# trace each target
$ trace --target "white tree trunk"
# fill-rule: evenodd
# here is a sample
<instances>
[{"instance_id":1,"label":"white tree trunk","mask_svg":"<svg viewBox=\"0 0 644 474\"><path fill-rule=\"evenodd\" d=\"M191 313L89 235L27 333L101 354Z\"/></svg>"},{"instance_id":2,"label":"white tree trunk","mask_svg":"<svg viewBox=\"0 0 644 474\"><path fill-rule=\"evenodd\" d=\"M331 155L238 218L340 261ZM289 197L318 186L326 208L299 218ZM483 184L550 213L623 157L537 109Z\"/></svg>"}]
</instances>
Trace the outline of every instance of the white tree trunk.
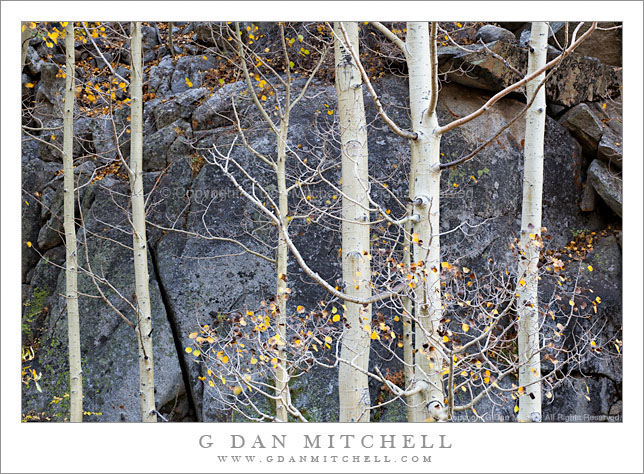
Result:
<instances>
[{"instance_id":1,"label":"white tree trunk","mask_svg":"<svg viewBox=\"0 0 644 474\"><path fill-rule=\"evenodd\" d=\"M404 367L403 371L405 388L410 389L414 382L414 346L413 333L414 325L412 317L413 305L412 299L407 296L403 296L403 314L402 318L403 328L402 332L403 338L403 357ZM411 239L405 238L403 254L403 263L406 268L410 268L412 244ZM412 231L412 226L411 221L407 220L404 227L406 235L411 235ZM408 419L413 418L414 408L410 402L407 406L407 413ZM413 199L412 179L410 175L409 185L410 183L409 194L410 199ZM407 205L408 215L412 214L412 205Z\"/></svg>"},{"instance_id":2,"label":"white tree trunk","mask_svg":"<svg viewBox=\"0 0 644 474\"><path fill-rule=\"evenodd\" d=\"M155 392L154 376L151 310L149 291L149 282L145 220L145 204L143 186L142 153L142 71L141 22L133 22L131 26L131 82L130 86L131 100L131 139L130 164L131 174L130 178L133 232L133 243L136 295L138 310L136 329L139 355L139 389L141 414L143 422L157 422L154 390Z\"/></svg>"},{"instance_id":3,"label":"white tree trunk","mask_svg":"<svg viewBox=\"0 0 644 474\"><path fill-rule=\"evenodd\" d=\"M524 151L525 158L524 166L522 218L518 269L519 281L517 285L518 303L518 319L519 383L525 390L519 401L518 421L541 421L541 399L539 335L538 284L537 266L540 252L539 243L542 214L543 163L544 153L544 136L546 113L546 102L545 87L541 87L535 100L527 112ZM546 65L548 29L547 22L533 22L532 26L528 67L528 75ZM529 101L539 83L546 77L544 73L529 81L526 87Z\"/></svg>"},{"instance_id":4,"label":"white tree trunk","mask_svg":"<svg viewBox=\"0 0 644 474\"><path fill-rule=\"evenodd\" d=\"M27 22L22 22L21 25L21 69L25 67L26 62L26 58L28 50L30 40L33 36L33 32L29 26Z\"/></svg>"},{"instance_id":5,"label":"white tree trunk","mask_svg":"<svg viewBox=\"0 0 644 474\"><path fill-rule=\"evenodd\" d=\"M408 22L407 27L407 58L409 73L409 87L412 129L418 135L416 139L411 141L411 176L413 180L414 204L413 213L420 217L412 229L417 238L413 250L413 259L418 267L415 298L415 315L416 319L415 336L415 378L417 382L424 381L428 383L429 389L409 398L411 407L409 421L424 421L427 417L426 406L431 406L430 417L438 419L444 405L444 395L442 387L442 369L443 359L430 339L437 340L440 321L442 317L440 279L439 200L440 182L440 135L436 133L438 126L435 110L430 110L435 83L430 52L430 36L427 22ZM440 410L433 416L437 404Z\"/></svg>"},{"instance_id":6,"label":"white tree trunk","mask_svg":"<svg viewBox=\"0 0 644 474\"><path fill-rule=\"evenodd\" d=\"M73 164L73 150L74 130L73 126L74 100L74 75L75 67L74 44L74 30L73 21L68 21L65 31L66 37L65 43L66 49L66 76L64 106L64 136L63 151L64 179L64 222L66 253L66 293L70 378L70 404L71 412L70 421L75 422L82 422L83 402L81 355L79 316L77 285L77 250L75 220L75 188Z\"/></svg>"},{"instance_id":7,"label":"white tree trunk","mask_svg":"<svg viewBox=\"0 0 644 474\"><path fill-rule=\"evenodd\" d=\"M282 342L286 342L287 294L286 295L287 281L288 249L286 242L280 233L278 244L276 265L277 275L277 293L279 313L276 318L277 332ZM288 114L280 123L279 133L277 137L277 166L278 202L280 217L284 226L288 226L288 192L286 184L286 144L288 129ZM288 422L288 412L286 407L290 405L289 376L286 366L287 362L285 351L278 344L278 365L275 372L276 382L276 394L278 398L276 404L276 419L283 422Z\"/></svg>"},{"instance_id":8,"label":"white tree trunk","mask_svg":"<svg viewBox=\"0 0 644 474\"><path fill-rule=\"evenodd\" d=\"M349 52L344 47L341 41L336 39L335 48L336 82L342 151L342 189L344 196L342 202L342 267L346 293L364 298L371 296L371 275L370 262L367 256L370 250L370 224L368 194L369 190L367 134L363 100L361 75ZM345 363L339 364L339 422L368 422L370 401L367 374ZM341 358L366 372L369 363L370 341L370 331L364 329L371 323L371 305L365 306L347 302L345 314L347 326L342 337ZM356 22L343 23L351 45L358 53L358 27ZM336 22L334 31L338 38L344 38L339 26Z\"/></svg>"}]
</instances>

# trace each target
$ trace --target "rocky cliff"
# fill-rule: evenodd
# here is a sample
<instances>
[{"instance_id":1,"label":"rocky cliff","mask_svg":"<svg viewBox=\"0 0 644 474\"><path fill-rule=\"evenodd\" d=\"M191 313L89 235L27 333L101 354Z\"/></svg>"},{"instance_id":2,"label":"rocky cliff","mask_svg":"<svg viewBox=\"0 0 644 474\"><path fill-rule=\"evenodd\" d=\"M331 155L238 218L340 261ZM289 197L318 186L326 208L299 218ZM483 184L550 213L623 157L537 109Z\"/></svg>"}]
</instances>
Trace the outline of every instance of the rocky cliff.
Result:
<instances>
[{"instance_id":1,"label":"rocky cliff","mask_svg":"<svg viewBox=\"0 0 644 474\"><path fill-rule=\"evenodd\" d=\"M219 236L235 238L257 250L255 235L275 239L275 230L263 224L256 210L234 188L218 168L208 163L211 148L227 144L236 132L230 96L246 89L241 82L211 85L209 75L221 62L210 50L206 23L176 24L176 35L193 39L177 46L177 61L150 26L144 42L148 99L144 107L144 161L149 227L149 261L153 317L157 406L169 420L230 420L202 379L205 368L182 349L190 344L189 334L217 315L254 305L271 293L275 278L272 264L241 251L233 243L196 237L214 229ZM582 260L594 268L583 283L603 299L597 315L607 334L621 338L622 313L621 190L621 48L588 48L565 59L547 87L549 100L544 171L544 224L551 236L549 247L572 257L573 246L587 245ZM43 142L60 140L56 132L35 132L41 141L24 136L22 155L22 222L23 346L34 348L34 357L23 363L42 375L39 392L33 382L23 386L23 414L32 419L62 419L67 388L66 319L64 293L61 157ZM463 166L443 172L440 231L451 231L441 238L445 255L473 268L491 257L500 265L511 266L513 257L507 246L519 233L521 212L523 120L518 121L478 156ZM79 263L108 279L114 288L106 290L113 304L124 313L129 309L118 293L130 298L135 291L127 212L129 184L113 163L116 139L108 115L80 116L75 124L79 203L77 213L85 223L78 229ZM98 296L94 280L82 274L79 279L82 349L87 421L138 421L138 371L135 335ZM524 24L508 24L478 29L480 43L468 46L469 52L446 45L438 48L443 81L438 103L443 123L473 111L514 78L485 50L490 50L525 70ZM544 406L544 416L589 415L604 419L621 414L621 362L596 358L585 362ZM327 147L338 126L326 110L333 110L336 96L333 82L319 78L292 114L289 145L316 160L334 155ZM393 209L405 198L409 143L388 131L377 116L370 97L365 95L369 123L370 170L374 176L392 183L388 191L376 190L373 197ZM55 114L61 100L60 54L51 54L40 39L32 39L23 73L23 102L47 127L63 123ZM312 268L332 282L341 274L338 253L341 237L322 221L295 223L296 243ZM441 149L446 161L468 153L522 109L522 95L504 99L485 116L446 136ZM337 377L333 371L316 368L296 381L293 390L296 405L314 421L337 421ZM406 123L407 85L405 79L386 73L373 83L400 123ZM308 305L324 297L324 292L305 277L295 262L289 262L292 293L289 305ZM255 124L255 117L249 112L247 138L255 151L272 153L275 139ZM258 180L268 186L275 178L250 153L238 152ZM373 418L383 421L405 421L403 404L392 404L380 409ZM76 56L100 66L100 59L91 48L79 44ZM488 412L511 419L513 405L489 408ZM115 122L126 123L128 110L126 105L115 113ZM328 200L325 189L312 187L313 199ZM372 399L376 400L381 386L373 383ZM125 57L120 74L128 74ZM559 42L552 40L553 55ZM615 30L596 34L616 35Z\"/></svg>"}]
</instances>

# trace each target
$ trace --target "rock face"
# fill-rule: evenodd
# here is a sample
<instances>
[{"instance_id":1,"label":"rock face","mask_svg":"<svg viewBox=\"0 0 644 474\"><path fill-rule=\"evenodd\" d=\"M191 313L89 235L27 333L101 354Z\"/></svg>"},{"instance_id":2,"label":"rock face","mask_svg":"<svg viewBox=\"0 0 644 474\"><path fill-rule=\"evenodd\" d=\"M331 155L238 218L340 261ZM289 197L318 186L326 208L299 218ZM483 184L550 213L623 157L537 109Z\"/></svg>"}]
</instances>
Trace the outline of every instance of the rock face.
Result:
<instances>
[{"instance_id":1,"label":"rock face","mask_svg":"<svg viewBox=\"0 0 644 474\"><path fill-rule=\"evenodd\" d=\"M101 300L92 279L80 273L78 284L79 292L95 298L79 297L79 309L81 316L81 342L84 394L84 410L92 413L87 419L98 421L140 421L138 394L138 359L135 333L110 307ZM125 201L114 193L128 192L126 187L108 177L104 183L93 188L92 197L86 200L85 219L87 234L79 229L78 236L79 267L93 270L109 279L115 290L111 291L102 286L102 290L113 305L131 321L135 318L132 310L119 295L131 299L134 292L132 251L127 247L131 242L127 235L118 230L126 217L120 207ZM48 307L36 360L32 367L42 374L42 394L32 391L25 394L23 405L24 411L37 413L48 412L53 397L63 398L62 402L55 404L49 416L59 420L66 406L64 394L68 393L67 362L67 336L64 292L65 285L64 272L59 272L54 279L52 265L41 261L35 269L32 285L32 294L25 304L29 315ZM161 407L185 391L172 333L157 284L155 274L150 272L150 293L153 312L153 331L156 395L157 406ZM60 265L64 260L64 247L56 247L56 263ZM105 226L113 228L105 233Z\"/></svg>"},{"instance_id":2,"label":"rock face","mask_svg":"<svg viewBox=\"0 0 644 474\"><path fill-rule=\"evenodd\" d=\"M273 294L276 276L271 262L248 254L228 239L237 239L252 250L273 259L276 232L212 162L212 148L226 153L237 130L231 123L234 99L241 108L246 85L238 82L213 89L204 84L204 75L218 64L214 57L199 55L182 57L174 64L168 55L148 71L148 90L157 96L145 103L144 165L148 215L149 262L157 402L160 412L174 420L231 421L231 416L203 379L207 369L183 349L191 344L190 334L221 315L252 308ZM601 232L611 223L618 233L621 220L600 208L581 213L578 202L590 186L621 216L621 190L617 199L613 162L621 167L621 116L601 103L587 103L611 91L620 77L613 68L577 55L566 63L548 93L551 100L571 108L560 121L547 118L544 171L544 224L551 235L550 247L560 249L581 233ZM23 150L23 219L23 279L25 294L23 345L40 341L32 366L42 374L40 394L32 385L23 392L23 411L60 419L64 410L66 386L66 333L64 291L64 249L59 234L61 183L59 158L30 141L26 141ZM502 269L515 261L507 245L519 234L522 190L524 120L520 119L476 158L456 168L442 172L441 223L443 259L477 269L491 257ZM100 157L78 168L79 182L83 184L80 207L86 228L78 227L79 264L108 279L114 288L97 281L112 305L132 321L134 312L124 299L132 300L134 289L127 208L128 182L119 172L95 181L97 168L113 162L116 147L106 121L98 116L84 125L91 148ZM102 299L88 274L79 275L79 291L92 296L80 298L85 407L92 421L138 421L138 370L135 334ZM450 73L453 84L443 84L438 102L441 124L473 112L514 77L500 72L498 60L479 53L463 54L443 49L441 65L465 67L475 79ZM334 85L316 81L292 114L288 145L314 165L336 163L337 124L327 110L335 110L336 96ZM621 364L603 365L594 360L584 361L582 370L544 406L544 414L586 414L605 418L620 413ZM376 114L371 98L365 95L369 133L370 174L391 184L388 189L373 187L373 199L399 215L407 192L408 143L387 130ZM584 283L605 300L597 316L621 339L621 251L618 239L609 231L587 256L594 269ZM321 215L309 222L295 220L290 224L295 243L311 267L330 282L341 276L337 222ZM337 372L316 367L293 383L293 401L312 421L337 421ZM443 137L440 158L449 162L466 154L514 117L524 104L507 97L485 116ZM400 125L408 127L406 82L392 75L374 82L383 102ZM290 259L288 270L292 294L288 305L309 307L326 296ZM478 34L491 50L525 68L525 54L505 30L490 26ZM274 155L275 139L261 124L261 119L251 114L243 123L248 144L259 153ZM230 152L271 193L277 192L273 171L241 146ZM292 192L292 213L316 203L334 202L327 185L311 185L304 196ZM405 407L398 401L373 412L373 420L405 421ZM57 85L48 78L35 102L52 110ZM513 419L512 400L501 407L483 405L481 413ZM197 42L209 45L208 24L196 27ZM587 73L577 91L564 90L564 82ZM601 395L589 403L583 396L586 384ZM340 179L339 169L331 167L325 176L333 183ZM147 31L148 48L156 48L156 31ZM584 89L592 79L606 84L590 92ZM380 384L370 384L372 401L381 394ZM372 362L382 364L375 348ZM50 404L54 396L63 400Z\"/></svg>"},{"instance_id":3,"label":"rock face","mask_svg":"<svg viewBox=\"0 0 644 474\"><path fill-rule=\"evenodd\" d=\"M487 53L486 49L480 45L468 46L469 53L453 47L443 48L443 54L439 54L440 69L450 81L466 86L495 92L499 91L516 81L519 76L504 64L504 60L524 75L527 69L527 56L525 50L517 44L504 39L493 42L485 46L498 57ZM621 68L603 64L597 59L583 56L574 52L562 61L546 85L547 100L551 103L568 107L581 103L611 98L618 95L622 80ZM552 60L559 52L554 49L550 49L547 60Z\"/></svg>"},{"instance_id":4,"label":"rock face","mask_svg":"<svg viewBox=\"0 0 644 474\"><path fill-rule=\"evenodd\" d=\"M592 211L595 207L595 192L617 215L621 216L623 185L621 173L623 157L621 104L610 101L604 102L582 103L569 110L559 120L582 145L585 159L592 162L587 171L587 180L580 206L583 211Z\"/></svg>"},{"instance_id":5,"label":"rock face","mask_svg":"<svg viewBox=\"0 0 644 474\"><path fill-rule=\"evenodd\" d=\"M594 160L591 164L588 170L588 181L605 202L615 213L621 217L622 213L622 180L620 176L610 170L606 164L598 160Z\"/></svg>"},{"instance_id":6,"label":"rock face","mask_svg":"<svg viewBox=\"0 0 644 474\"><path fill-rule=\"evenodd\" d=\"M510 31L504 28L492 25L485 25L479 29L476 34L475 39L481 40L485 43L492 43L496 41L516 42L517 40L515 35Z\"/></svg>"}]
</instances>

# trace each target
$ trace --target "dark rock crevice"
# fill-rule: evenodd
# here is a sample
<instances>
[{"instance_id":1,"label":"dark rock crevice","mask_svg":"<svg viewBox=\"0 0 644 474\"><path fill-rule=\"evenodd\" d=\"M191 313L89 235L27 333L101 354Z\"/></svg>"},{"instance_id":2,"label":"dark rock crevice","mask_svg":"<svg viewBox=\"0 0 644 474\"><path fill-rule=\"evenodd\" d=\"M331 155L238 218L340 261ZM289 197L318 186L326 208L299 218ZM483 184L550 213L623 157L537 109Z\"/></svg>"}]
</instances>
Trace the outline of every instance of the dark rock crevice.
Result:
<instances>
[{"instance_id":1,"label":"dark rock crevice","mask_svg":"<svg viewBox=\"0 0 644 474\"><path fill-rule=\"evenodd\" d=\"M185 354L181 346L181 341L178 330L174 310L164 284L163 279L159 271L156 249L150 246L150 254L160 293L162 302L164 306L173 338L182 375L187 400L189 407L189 411L193 413L195 418L199 418L194 399L190 382Z\"/></svg>"}]
</instances>

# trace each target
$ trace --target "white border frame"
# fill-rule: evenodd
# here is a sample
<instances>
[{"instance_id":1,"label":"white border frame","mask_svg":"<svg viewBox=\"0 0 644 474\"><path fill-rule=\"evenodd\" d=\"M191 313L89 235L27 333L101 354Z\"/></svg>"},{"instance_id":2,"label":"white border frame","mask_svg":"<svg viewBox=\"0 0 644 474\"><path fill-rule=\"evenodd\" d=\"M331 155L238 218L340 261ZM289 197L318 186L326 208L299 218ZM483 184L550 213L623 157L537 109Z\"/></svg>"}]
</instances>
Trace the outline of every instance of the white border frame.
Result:
<instances>
[{"instance_id":1,"label":"white border frame","mask_svg":"<svg viewBox=\"0 0 644 474\"><path fill-rule=\"evenodd\" d=\"M564 472L642 472L642 175L642 2L370 2L2 2L2 90L1 155L2 343L2 472L184 472L188 471L323 472L346 470L357 472L401 471L410 472L549 472L554 469ZM52 423L20 423L20 345L21 281L17 276L20 266L21 235L16 229L20 224L20 83L17 68L19 61L19 20L115 20L202 21L210 8L213 20L278 21L281 15L290 20L406 20L411 17L445 21L460 20L516 21L533 20L607 20L624 22L624 151L625 155L623 241L628 264L623 267L624 323L624 423L590 425L583 423L524 425L514 423L472 424L371 424L367 425L325 424L280 426L273 424L111 424L87 423L80 425ZM446 434L453 449L414 450L334 449L323 455L386 455L397 458L402 454L432 455L432 464L321 463L317 464L219 464L216 456L230 454L228 435L235 433L250 436L288 433L289 446L301 445L302 434ZM239 450L232 454L263 456L312 454L296 448L285 450ZM211 434L216 448L202 450L197 443L202 434ZM534 452L522 452L529 440L534 440Z\"/></svg>"}]
</instances>

